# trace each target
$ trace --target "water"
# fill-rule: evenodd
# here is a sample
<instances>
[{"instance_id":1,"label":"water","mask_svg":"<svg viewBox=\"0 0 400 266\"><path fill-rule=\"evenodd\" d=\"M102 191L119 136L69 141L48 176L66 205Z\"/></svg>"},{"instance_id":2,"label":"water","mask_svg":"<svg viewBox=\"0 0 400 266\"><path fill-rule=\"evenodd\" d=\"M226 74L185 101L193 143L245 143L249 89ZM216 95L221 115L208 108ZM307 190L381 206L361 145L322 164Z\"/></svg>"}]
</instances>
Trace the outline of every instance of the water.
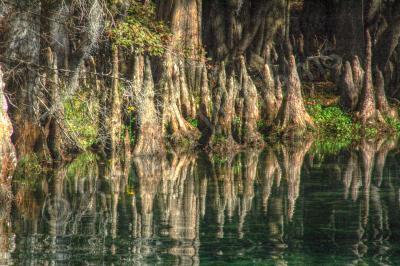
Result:
<instances>
[{"instance_id":1,"label":"water","mask_svg":"<svg viewBox=\"0 0 400 266\"><path fill-rule=\"evenodd\" d=\"M84 155L73 163L29 179L30 173L16 179L12 185L13 201L0 207L0 264L31 265L65 264L72 265L119 265L123 264L206 265L400 265L400 213L399 150L395 140L386 140L372 143L364 142L356 147L332 154L321 154L308 142L295 145L277 145L260 150L247 151L230 156L208 156L204 154L191 154L169 155L164 158L135 159L131 164L121 165L115 160L105 163L90 155Z\"/></svg>"}]
</instances>

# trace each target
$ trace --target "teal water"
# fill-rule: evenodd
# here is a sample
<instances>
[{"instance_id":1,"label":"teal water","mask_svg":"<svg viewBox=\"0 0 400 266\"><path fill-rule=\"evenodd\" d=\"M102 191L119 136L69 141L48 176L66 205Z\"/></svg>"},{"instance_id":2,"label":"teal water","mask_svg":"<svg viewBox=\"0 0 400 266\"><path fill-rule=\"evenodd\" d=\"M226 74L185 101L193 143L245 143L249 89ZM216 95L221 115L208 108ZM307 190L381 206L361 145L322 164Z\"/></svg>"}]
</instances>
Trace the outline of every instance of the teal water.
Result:
<instances>
[{"instance_id":1,"label":"teal water","mask_svg":"<svg viewBox=\"0 0 400 266\"><path fill-rule=\"evenodd\" d=\"M248 151L229 156L210 156L203 154L171 154L162 158L146 158L136 159L124 165L115 160L103 162L90 155L84 155L69 165L48 171L46 175L29 179L29 173L14 180L11 187L13 201L0 207L0 264L29 265L228 265L400 265L400 187L399 148L394 140L370 143L365 142L351 149L331 154L321 154L308 143L292 145L268 147L263 150Z\"/></svg>"}]
</instances>

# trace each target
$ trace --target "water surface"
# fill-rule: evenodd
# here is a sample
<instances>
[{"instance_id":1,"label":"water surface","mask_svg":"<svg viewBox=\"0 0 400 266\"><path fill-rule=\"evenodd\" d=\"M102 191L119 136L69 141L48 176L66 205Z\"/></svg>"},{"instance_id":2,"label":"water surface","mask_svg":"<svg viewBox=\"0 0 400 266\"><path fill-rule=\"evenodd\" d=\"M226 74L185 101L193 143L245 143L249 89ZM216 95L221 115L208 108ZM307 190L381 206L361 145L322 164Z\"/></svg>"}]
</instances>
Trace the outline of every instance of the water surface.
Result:
<instances>
[{"instance_id":1,"label":"water surface","mask_svg":"<svg viewBox=\"0 0 400 266\"><path fill-rule=\"evenodd\" d=\"M197 154L173 154L160 158L139 158L123 165L116 160L103 162L90 155L84 155L69 165L48 171L44 176L29 177L29 172L14 180L11 188L14 198L12 202L0 206L0 264L31 265L65 264L72 265L119 265L123 264L198 265L336 265L370 264L400 265L400 214L399 149L394 139L362 143L351 149L331 154L321 154L308 142L295 145L277 145L260 150L247 151L229 156Z\"/></svg>"}]
</instances>

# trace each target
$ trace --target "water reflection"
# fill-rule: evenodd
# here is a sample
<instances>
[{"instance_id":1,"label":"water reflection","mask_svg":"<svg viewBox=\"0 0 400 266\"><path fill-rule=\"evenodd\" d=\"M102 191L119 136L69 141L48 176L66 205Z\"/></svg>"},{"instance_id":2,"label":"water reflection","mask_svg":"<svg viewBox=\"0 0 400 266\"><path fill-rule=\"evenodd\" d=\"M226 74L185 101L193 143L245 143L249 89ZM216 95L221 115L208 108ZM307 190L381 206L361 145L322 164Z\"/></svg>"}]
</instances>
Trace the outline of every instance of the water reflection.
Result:
<instances>
[{"instance_id":1,"label":"water reflection","mask_svg":"<svg viewBox=\"0 0 400 266\"><path fill-rule=\"evenodd\" d=\"M399 216L398 147L395 139L370 142L364 141L358 146L335 155L323 155L313 152L311 140L297 144L279 145L261 150L252 150L232 155L221 156L200 154L169 154L164 157L134 158L131 162L116 160L104 162L91 155L84 155L71 164L49 170L42 176L31 178L18 178L11 184L0 187L0 227L0 264L51 264L58 263L87 264L170 264L193 265L237 261L246 263L313 264L329 262L355 264L362 262L370 263L395 264L399 262Z\"/></svg>"}]
</instances>

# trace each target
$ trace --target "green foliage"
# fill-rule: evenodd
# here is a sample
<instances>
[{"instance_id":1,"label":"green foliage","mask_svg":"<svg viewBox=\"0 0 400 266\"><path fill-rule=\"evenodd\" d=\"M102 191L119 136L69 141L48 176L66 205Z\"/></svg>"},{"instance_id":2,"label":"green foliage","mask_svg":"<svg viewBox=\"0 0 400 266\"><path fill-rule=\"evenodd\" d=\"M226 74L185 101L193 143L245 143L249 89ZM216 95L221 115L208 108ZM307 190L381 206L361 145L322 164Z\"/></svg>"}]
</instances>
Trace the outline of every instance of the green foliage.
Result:
<instances>
[{"instance_id":1,"label":"green foliage","mask_svg":"<svg viewBox=\"0 0 400 266\"><path fill-rule=\"evenodd\" d=\"M257 127L258 131L264 131L266 127L266 124L264 120L258 120L257 123Z\"/></svg>"},{"instance_id":2,"label":"green foliage","mask_svg":"<svg viewBox=\"0 0 400 266\"><path fill-rule=\"evenodd\" d=\"M121 46L121 47L132 48L138 53L146 52L155 56L160 56L165 52L165 47L169 41L171 35L167 26L162 22L156 20L155 7L153 3L151 2L144 4L138 1L132 1L129 8L126 16L122 18L122 20L116 22L116 26L111 30L111 36L115 44Z\"/></svg>"},{"instance_id":3,"label":"green foliage","mask_svg":"<svg viewBox=\"0 0 400 266\"><path fill-rule=\"evenodd\" d=\"M211 159L214 164L218 164L220 165L225 163L228 162L228 157L215 154L213 154L211 158Z\"/></svg>"},{"instance_id":4,"label":"green foliage","mask_svg":"<svg viewBox=\"0 0 400 266\"><path fill-rule=\"evenodd\" d=\"M394 130L398 132L400 132L400 121L398 119L391 117L386 117L386 121L390 127Z\"/></svg>"},{"instance_id":5,"label":"green foliage","mask_svg":"<svg viewBox=\"0 0 400 266\"><path fill-rule=\"evenodd\" d=\"M342 111L339 107L335 106L324 107L320 104L316 104L314 105L307 105L307 111L312 117L316 125L318 134L317 139L314 143L312 148L315 152L323 154L334 154L348 146L354 141L360 138L360 124L354 122L350 116Z\"/></svg>"},{"instance_id":6,"label":"green foliage","mask_svg":"<svg viewBox=\"0 0 400 266\"><path fill-rule=\"evenodd\" d=\"M340 108L335 106L331 107L324 107L319 104L307 106L308 112L312 116L315 123L317 127L319 135L325 137L337 139L350 139L354 138L356 131L358 133L359 125L353 122L350 116L343 112Z\"/></svg>"},{"instance_id":7,"label":"green foliage","mask_svg":"<svg viewBox=\"0 0 400 266\"><path fill-rule=\"evenodd\" d=\"M46 169L41 166L40 159L36 154L29 154L22 157L18 162L15 169L13 177L13 182L17 182L27 186L33 188L41 177L45 177L44 176Z\"/></svg>"},{"instance_id":8,"label":"green foliage","mask_svg":"<svg viewBox=\"0 0 400 266\"><path fill-rule=\"evenodd\" d=\"M69 129L76 135L81 146L85 147L89 147L96 140L97 134L97 128L96 123L93 122L97 116L91 117L98 113L96 112L97 106L90 105L91 102L88 95L87 96L85 91L81 91L70 99L64 102L65 121Z\"/></svg>"},{"instance_id":9,"label":"green foliage","mask_svg":"<svg viewBox=\"0 0 400 266\"><path fill-rule=\"evenodd\" d=\"M192 126L197 128L199 124L199 121L196 119L189 119L188 121Z\"/></svg>"},{"instance_id":10,"label":"green foliage","mask_svg":"<svg viewBox=\"0 0 400 266\"><path fill-rule=\"evenodd\" d=\"M378 129L374 127L366 127L365 130L365 137L368 138L375 138L378 134Z\"/></svg>"},{"instance_id":11,"label":"green foliage","mask_svg":"<svg viewBox=\"0 0 400 266\"><path fill-rule=\"evenodd\" d=\"M316 140L313 144L311 149L311 153L324 154L336 154L342 150L348 147L352 144L352 139L345 139L325 138L321 138Z\"/></svg>"},{"instance_id":12,"label":"green foliage","mask_svg":"<svg viewBox=\"0 0 400 266\"><path fill-rule=\"evenodd\" d=\"M95 154L88 152L80 154L77 158L74 159L72 163L68 165L66 174L67 178L72 179L79 177L86 177L92 173L96 173L97 163L97 158Z\"/></svg>"},{"instance_id":13,"label":"green foliage","mask_svg":"<svg viewBox=\"0 0 400 266\"><path fill-rule=\"evenodd\" d=\"M242 122L240 117L236 116L233 118L233 124L236 126L240 126Z\"/></svg>"}]
</instances>

